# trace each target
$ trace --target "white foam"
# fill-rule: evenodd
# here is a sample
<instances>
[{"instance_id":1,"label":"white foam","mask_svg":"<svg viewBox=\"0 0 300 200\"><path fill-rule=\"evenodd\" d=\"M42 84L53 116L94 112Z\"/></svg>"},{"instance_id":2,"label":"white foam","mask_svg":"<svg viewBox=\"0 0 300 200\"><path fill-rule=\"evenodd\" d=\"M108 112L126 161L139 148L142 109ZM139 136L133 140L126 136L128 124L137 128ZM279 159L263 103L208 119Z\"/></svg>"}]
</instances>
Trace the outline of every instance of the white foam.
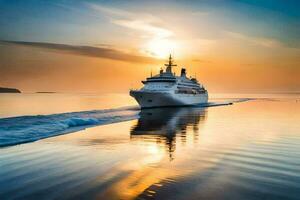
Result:
<instances>
[{"instance_id":1,"label":"white foam","mask_svg":"<svg viewBox=\"0 0 300 200\"><path fill-rule=\"evenodd\" d=\"M84 111L82 112L66 113L50 115L24 116L0 119L0 147L23 143L30 142L49 137L67 133L76 131L81 130L88 127L98 125L119 122L127 120L131 120L137 118L139 111L138 107L123 107L123 108L104 110Z\"/></svg>"}]
</instances>

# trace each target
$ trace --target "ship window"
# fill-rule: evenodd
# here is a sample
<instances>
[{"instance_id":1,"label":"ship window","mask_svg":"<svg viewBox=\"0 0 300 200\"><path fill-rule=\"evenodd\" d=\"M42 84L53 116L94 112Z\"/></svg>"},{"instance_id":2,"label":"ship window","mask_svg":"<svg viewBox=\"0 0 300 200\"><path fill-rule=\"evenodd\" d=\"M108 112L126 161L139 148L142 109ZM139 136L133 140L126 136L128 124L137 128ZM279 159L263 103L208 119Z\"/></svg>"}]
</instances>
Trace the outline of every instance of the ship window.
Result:
<instances>
[{"instance_id":1,"label":"ship window","mask_svg":"<svg viewBox=\"0 0 300 200\"><path fill-rule=\"evenodd\" d=\"M148 102L152 102L152 100L148 100Z\"/></svg>"}]
</instances>

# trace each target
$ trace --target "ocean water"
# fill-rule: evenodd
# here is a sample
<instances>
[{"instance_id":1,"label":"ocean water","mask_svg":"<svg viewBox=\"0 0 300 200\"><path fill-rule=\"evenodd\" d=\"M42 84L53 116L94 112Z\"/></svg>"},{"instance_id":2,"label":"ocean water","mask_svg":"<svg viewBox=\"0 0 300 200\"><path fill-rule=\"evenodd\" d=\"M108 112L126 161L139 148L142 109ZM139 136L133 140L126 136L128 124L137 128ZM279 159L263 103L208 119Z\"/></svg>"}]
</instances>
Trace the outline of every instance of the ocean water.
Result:
<instances>
[{"instance_id":1,"label":"ocean water","mask_svg":"<svg viewBox=\"0 0 300 200\"><path fill-rule=\"evenodd\" d=\"M140 108L132 100L132 98L127 95L116 94L108 95L84 94L1 94L0 107L2 111L0 121L0 147L13 145L30 142L46 138L81 130L93 126L113 123L135 119L139 117ZM228 105L234 102L248 101L247 98L213 100L204 106L215 106Z\"/></svg>"},{"instance_id":2,"label":"ocean water","mask_svg":"<svg viewBox=\"0 0 300 200\"><path fill-rule=\"evenodd\" d=\"M109 94L75 93L30 93L12 94L8 94L0 93L0 118L14 117L19 116L47 115L74 112L87 111L107 109L117 108L136 105L135 101L129 95L125 94Z\"/></svg>"},{"instance_id":3,"label":"ocean water","mask_svg":"<svg viewBox=\"0 0 300 200\"><path fill-rule=\"evenodd\" d=\"M48 108L28 99L38 97L29 97L25 100L20 97L6 96L6 100L0 99L1 110L0 129L0 137L8 140L35 137L36 142L10 146L0 148L0 199L147 199L300 199L300 98L296 95L237 95L229 94L217 96L210 100L212 107L194 107L139 110L133 101L124 94L122 102L116 101L116 95L106 96L77 96L71 98L81 100L62 103L70 105L65 107L60 103L62 99L67 99L71 96L53 96ZM39 98L43 99L51 94L40 94ZM32 106L36 105L35 109L29 109L24 102ZM8 101L9 98L21 98L13 101ZM7 109L8 102L14 109ZM56 129L61 126L63 131ZM55 137L50 137L58 134L63 134Z\"/></svg>"}]
</instances>

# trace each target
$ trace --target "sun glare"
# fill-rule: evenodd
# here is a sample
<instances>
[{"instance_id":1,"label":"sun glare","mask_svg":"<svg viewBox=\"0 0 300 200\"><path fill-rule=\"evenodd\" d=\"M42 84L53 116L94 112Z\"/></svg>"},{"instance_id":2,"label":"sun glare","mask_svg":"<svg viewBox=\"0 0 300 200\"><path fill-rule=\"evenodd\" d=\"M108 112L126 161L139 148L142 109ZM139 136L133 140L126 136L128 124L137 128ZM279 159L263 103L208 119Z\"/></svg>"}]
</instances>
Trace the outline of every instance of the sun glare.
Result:
<instances>
[{"instance_id":1,"label":"sun glare","mask_svg":"<svg viewBox=\"0 0 300 200\"><path fill-rule=\"evenodd\" d=\"M146 47L147 52L151 54L153 56L160 58L164 58L168 57L169 54L172 54L177 51L175 50L178 48L176 43L173 41L166 39L154 39L149 42Z\"/></svg>"}]
</instances>

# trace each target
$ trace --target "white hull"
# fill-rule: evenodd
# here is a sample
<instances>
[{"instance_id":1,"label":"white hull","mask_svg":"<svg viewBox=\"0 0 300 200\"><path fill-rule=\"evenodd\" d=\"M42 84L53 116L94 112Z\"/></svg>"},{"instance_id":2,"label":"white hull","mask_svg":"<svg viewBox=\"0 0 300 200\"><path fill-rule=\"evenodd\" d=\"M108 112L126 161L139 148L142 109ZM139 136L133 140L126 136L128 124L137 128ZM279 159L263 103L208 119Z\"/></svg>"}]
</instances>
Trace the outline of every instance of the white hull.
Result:
<instances>
[{"instance_id":1,"label":"white hull","mask_svg":"<svg viewBox=\"0 0 300 200\"><path fill-rule=\"evenodd\" d=\"M189 106L203 104L207 103L208 99L208 95L207 93L199 94L176 94L171 91L170 92L164 91L166 92L160 91L149 91L133 90L129 92L131 96L134 97L139 104L141 108L163 107L174 106Z\"/></svg>"}]
</instances>

